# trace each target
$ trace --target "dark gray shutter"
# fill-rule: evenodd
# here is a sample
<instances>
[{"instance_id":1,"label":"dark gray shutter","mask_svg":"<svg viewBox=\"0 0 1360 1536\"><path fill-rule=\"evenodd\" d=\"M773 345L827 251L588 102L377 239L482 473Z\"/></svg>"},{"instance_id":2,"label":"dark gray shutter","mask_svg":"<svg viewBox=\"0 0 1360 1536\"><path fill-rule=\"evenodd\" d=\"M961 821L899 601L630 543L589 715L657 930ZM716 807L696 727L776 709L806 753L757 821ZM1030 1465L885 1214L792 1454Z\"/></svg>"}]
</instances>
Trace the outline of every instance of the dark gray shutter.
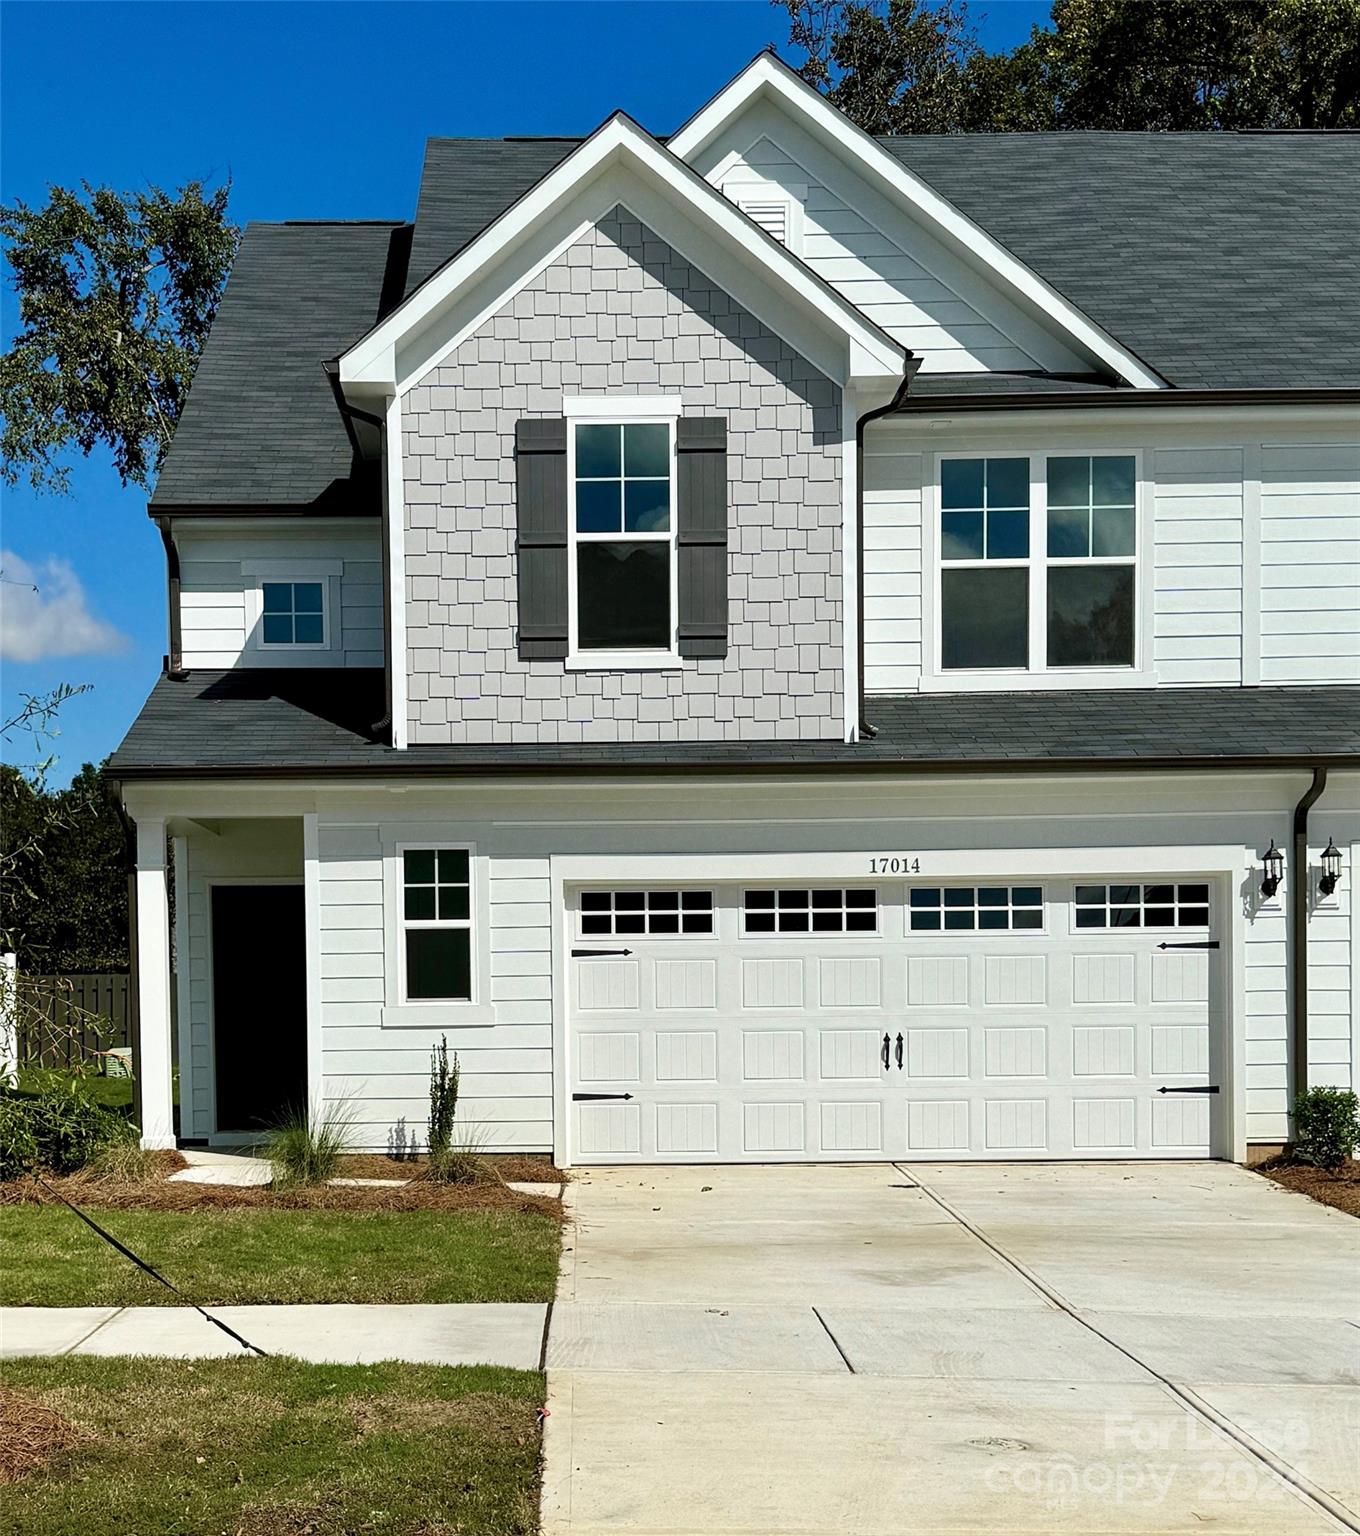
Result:
<instances>
[{"instance_id":1,"label":"dark gray shutter","mask_svg":"<svg viewBox=\"0 0 1360 1536\"><path fill-rule=\"evenodd\" d=\"M562 659L568 655L567 496L567 424L564 418L520 419L516 424L518 652L521 659Z\"/></svg>"},{"instance_id":2,"label":"dark gray shutter","mask_svg":"<svg viewBox=\"0 0 1360 1536\"><path fill-rule=\"evenodd\" d=\"M679 417L677 424L677 469L678 651L684 657L724 658L728 649L727 495L726 423L724 419Z\"/></svg>"}]
</instances>

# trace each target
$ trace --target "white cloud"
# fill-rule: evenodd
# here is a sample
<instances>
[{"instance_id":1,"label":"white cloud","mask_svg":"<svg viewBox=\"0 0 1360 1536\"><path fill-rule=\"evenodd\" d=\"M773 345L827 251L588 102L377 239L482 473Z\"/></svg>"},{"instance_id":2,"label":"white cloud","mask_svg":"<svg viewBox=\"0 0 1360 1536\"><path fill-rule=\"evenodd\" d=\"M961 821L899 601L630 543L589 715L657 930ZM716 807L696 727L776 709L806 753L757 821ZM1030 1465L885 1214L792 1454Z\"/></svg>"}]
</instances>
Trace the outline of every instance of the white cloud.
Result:
<instances>
[{"instance_id":1,"label":"white cloud","mask_svg":"<svg viewBox=\"0 0 1360 1536\"><path fill-rule=\"evenodd\" d=\"M117 654L130 646L128 637L89 611L85 589L69 562L55 555L33 565L8 549L0 552L0 659L13 662L32 662L60 656Z\"/></svg>"}]
</instances>

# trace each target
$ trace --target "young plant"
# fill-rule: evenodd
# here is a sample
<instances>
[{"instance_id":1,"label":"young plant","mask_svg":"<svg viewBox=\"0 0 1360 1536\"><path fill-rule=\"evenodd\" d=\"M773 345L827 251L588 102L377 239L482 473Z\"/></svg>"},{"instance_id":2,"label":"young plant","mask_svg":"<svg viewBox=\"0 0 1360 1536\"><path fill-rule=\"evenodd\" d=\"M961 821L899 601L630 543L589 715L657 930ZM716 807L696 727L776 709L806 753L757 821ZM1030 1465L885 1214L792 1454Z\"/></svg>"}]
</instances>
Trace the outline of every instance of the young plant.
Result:
<instances>
[{"instance_id":1,"label":"young plant","mask_svg":"<svg viewBox=\"0 0 1360 1536\"><path fill-rule=\"evenodd\" d=\"M432 1050L429 1095L430 1107L428 1141L431 1162L451 1149L459 1094L460 1072L458 1057L455 1051L450 1065L446 1036L441 1036L440 1045Z\"/></svg>"},{"instance_id":2,"label":"young plant","mask_svg":"<svg viewBox=\"0 0 1360 1536\"><path fill-rule=\"evenodd\" d=\"M1355 1156L1357 1146L1360 1142L1360 1102L1355 1091L1333 1087L1314 1087L1297 1096L1294 1105L1295 1127L1294 1156L1299 1161L1334 1173Z\"/></svg>"},{"instance_id":3,"label":"young plant","mask_svg":"<svg viewBox=\"0 0 1360 1536\"><path fill-rule=\"evenodd\" d=\"M33 1132L28 1101L8 1093L0 1093L0 1182L13 1181L32 1171L37 1161L37 1144Z\"/></svg>"},{"instance_id":4,"label":"young plant","mask_svg":"<svg viewBox=\"0 0 1360 1536\"><path fill-rule=\"evenodd\" d=\"M354 1118L353 1108L345 1104L326 1104L306 1109L291 1106L265 1138L264 1153L273 1166L275 1187L321 1184L335 1175L348 1144L348 1132Z\"/></svg>"}]
</instances>

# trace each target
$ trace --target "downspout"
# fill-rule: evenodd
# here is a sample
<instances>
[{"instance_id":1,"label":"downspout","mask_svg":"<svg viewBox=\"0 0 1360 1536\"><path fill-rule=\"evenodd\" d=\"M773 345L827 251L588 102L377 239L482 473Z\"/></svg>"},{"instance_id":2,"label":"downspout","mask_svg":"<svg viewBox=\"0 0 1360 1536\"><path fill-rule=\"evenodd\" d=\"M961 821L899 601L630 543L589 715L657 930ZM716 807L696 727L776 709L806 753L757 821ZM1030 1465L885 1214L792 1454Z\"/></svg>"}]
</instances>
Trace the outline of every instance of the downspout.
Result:
<instances>
[{"instance_id":1,"label":"downspout","mask_svg":"<svg viewBox=\"0 0 1360 1536\"><path fill-rule=\"evenodd\" d=\"M860 738L874 738L878 731L866 721L865 694L865 587L864 530L864 486L865 438L867 425L897 411L906 399L910 385L923 361L907 349L902 378L893 397L887 404L865 413L856 420L856 544L857 636L857 715Z\"/></svg>"},{"instance_id":2,"label":"downspout","mask_svg":"<svg viewBox=\"0 0 1360 1536\"><path fill-rule=\"evenodd\" d=\"M384 483L381 520L385 712L383 718L373 723L370 731L379 741L390 734L392 717L392 675L393 659L391 649L392 620L390 590L390 562L388 529L389 513ZM353 405L344 394L339 375L339 357L322 362L356 460L364 457L354 423L360 421L376 428L385 444L386 423L383 417Z\"/></svg>"},{"instance_id":3,"label":"downspout","mask_svg":"<svg viewBox=\"0 0 1360 1536\"><path fill-rule=\"evenodd\" d=\"M1292 957L1291 1009L1293 1074L1291 1104L1308 1087L1308 909L1309 889L1308 866L1308 821L1310 809L1326 789L1328 774L1327 767L1314 766L1312 782L1295 807L1293 818L1293 844L1290 870L1290 926Z\"/></svg>"},{"instance_id":4,"label":"downspout","mask_svg":"<svg viewBox=\"0 0 1360 1536\"><path fill-rule=\"evenodd\" d=\"M165 676L180 681L187 676L183 663L180 562L172 531L171 518L152 514L160 533L165 553L167 573L168 638L169 653L165 661Z\"/></svg>"}]
</instances>

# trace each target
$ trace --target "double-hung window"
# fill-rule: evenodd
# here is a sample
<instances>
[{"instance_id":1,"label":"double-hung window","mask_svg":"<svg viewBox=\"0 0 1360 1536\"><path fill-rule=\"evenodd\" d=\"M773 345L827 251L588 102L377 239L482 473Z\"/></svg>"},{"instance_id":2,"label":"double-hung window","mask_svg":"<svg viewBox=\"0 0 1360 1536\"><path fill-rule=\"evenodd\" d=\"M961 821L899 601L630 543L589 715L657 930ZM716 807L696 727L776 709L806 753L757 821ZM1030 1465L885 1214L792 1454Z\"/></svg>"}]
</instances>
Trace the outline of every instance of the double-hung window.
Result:
<instances>
[{"instance_id":1,"label":"double-hung window","mask_svg":"<svg viewBox=\"0 0 1360 1536\"><path fill-rule=\"evenodd\" d=\"M570 424L569 606L573 654L606 665L626 658L667 658L675 652L676 641L677 570L675 532L675 421L671 419L574 419Z\"/></svg>"},{"instance_id":2,"label":"double-hung window","mask_svg":"<svg viewBox=\"0 0 1360 1536\"><path fill-rule=\"evenodd\" d=\"M469 1002L473 996L471 859L468 848L407 848L401 850L402 908L401 937L405 1000L411 1002Z\"/></svg>"},{"instance_id":3,"label":"double-hung window","mask_svg":"<svg viewBox=\"0 0 1360 1536\"><path fill-rule=\"evenodd\" d=\"M939 482L939 670L1052 672L1079 668L1128 669L1136 665L1137 516L1136 465L1133 455L942 457Z\"/></svg>"}]
</instances>

